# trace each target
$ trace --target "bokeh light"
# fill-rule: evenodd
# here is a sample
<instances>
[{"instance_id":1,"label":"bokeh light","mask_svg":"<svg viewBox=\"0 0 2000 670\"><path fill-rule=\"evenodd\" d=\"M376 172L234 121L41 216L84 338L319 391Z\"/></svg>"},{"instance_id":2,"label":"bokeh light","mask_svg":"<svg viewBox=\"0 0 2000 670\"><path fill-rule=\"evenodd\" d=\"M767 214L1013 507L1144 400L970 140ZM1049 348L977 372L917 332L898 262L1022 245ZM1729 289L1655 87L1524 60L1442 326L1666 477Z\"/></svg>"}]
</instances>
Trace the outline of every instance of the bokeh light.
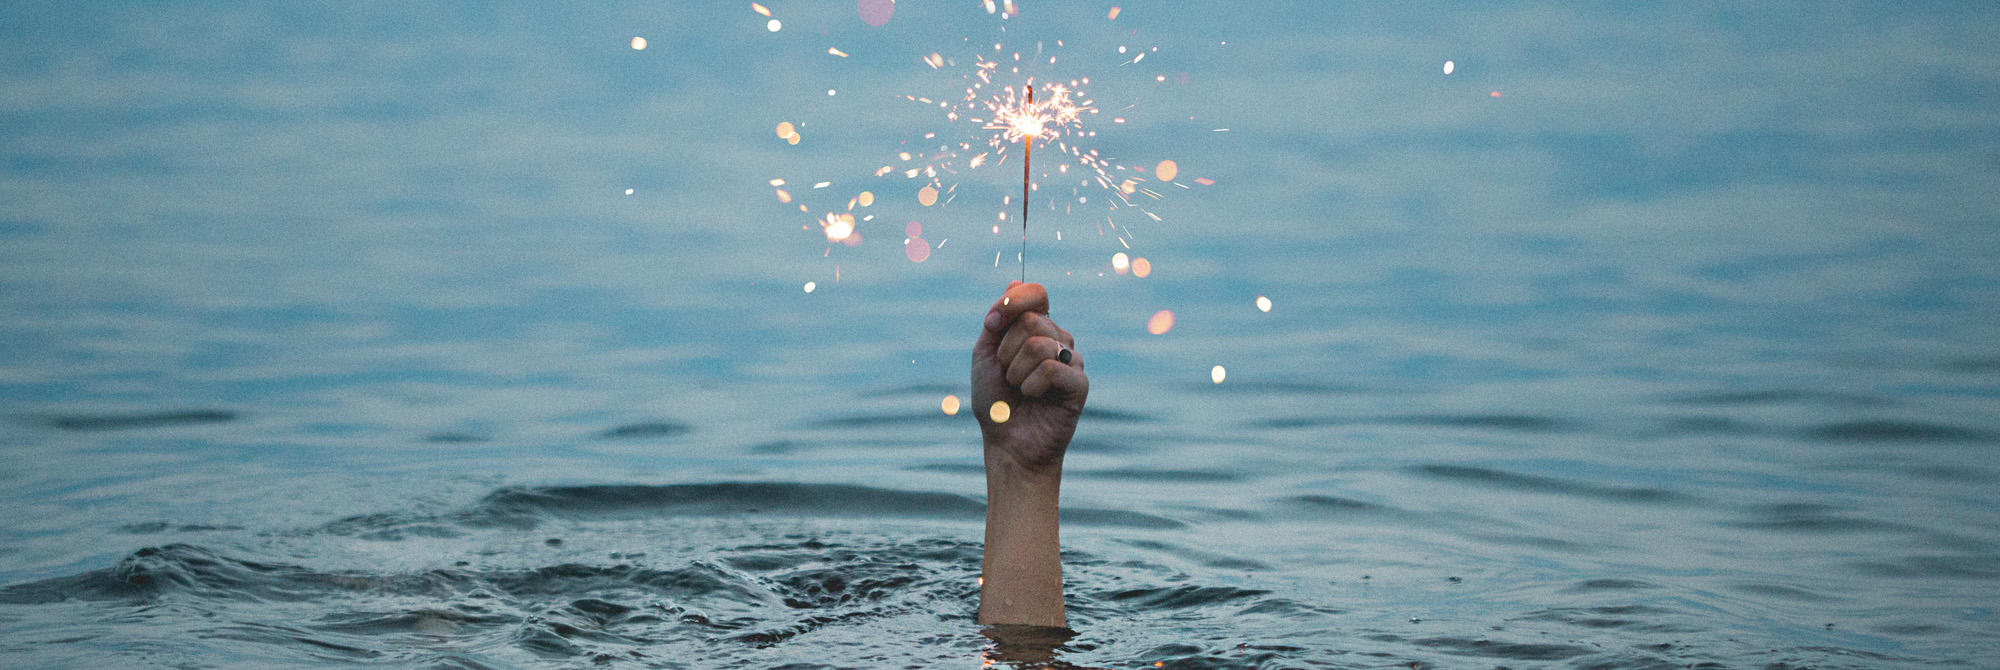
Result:
<instances>
[{"instance_id":1,"label":"bokeh light","mask_svg":"<svg viewBox=\"0 0 2000 670\"><path fill-rule=\"evenodd\" d=\"M1211 369L1211 378L1214 384L1218 384L1222 383L1226 376L1226 372L1223 366L1217 365Z\"/></svg>"},{"instance_id":2,"label":"bokeh light","mask_svg":"<svg viewBox=\"0 0 2000 670\"><path fill-rule=\"evenodd\" d=\"M634 36L631 41L631 48L635 50L644 50L647 46L646 38Z\"/></svg>"},{"instance_id":3,"label":"bokeh light","mask_svg":"<svg viewBox=\"0 0 2000 670\"><path fill-rule=\"evenodd\" d=\"M829 214L823 223L825 236L829 242L842 242L854 234L854 217L849 214Z\"/></svg>"},{"instance_id":4,"label":"bokeh light","mask_svg":"<svg viewBox=\"0 0 2000 670\"><path fill-rule=\"evenodd\" d=\"M776 32L780 30L782 26L781 22L774 18L767 23L767 29L771 32Z\"/></svg>"},{"instance_id":5,"label":"bokeh light","mask_svg":"<svg viewBox=\"0 0 2000 670\"><path fill-rule=\"evenodd\" d=\"M1146 328L1150 334L1159 335L1164 334L1171 330L1175 323L1175 314L1170 310L1160 310L1147 319Z\"/></svg>"},{"instance_id":6,"label":"bokeh light","mask_svg":"<svg viewBox=\"0 0 2000 670\"><path fill-rule=\"evenodd\" d=\"M925 186L918 192L918 201L924 206L931 206L937 201L938 191L934 188L929 186Z\"/></svg>"},{"instance_id":7,"label":"bokeh light","mask_svg":"<svg viewBox=\"0 0 2000 670\"><path fill-rule=\"evenodd\" d=\"M961 406L961 400L955 395L948 395L943 398L942 405L942 411L948 415L955 415L959 410Z\"/></svg>"},{"instance_id":8,"label":"bokeh light","mask_svg":"<svg viewBox=\"0 0 2000 670\"><path fill-rule=\"evenodd\" d=\"M1115 20L1121 12L1121 8L1117 6L1110 7L1107 17L1107 20Z\"/></svg>"},{"instance_id":9,"label":"bokeh light","mask_svg":"<svg viewBox=\"0 0 2000 670\"><path fill-rule=\"evenodd\" d=\"M996 401L990 406L989 416L994 423L1006 423L1011 417L1011 407L1004 401Z\"/></svg>"},{"instance_id":10,"label":"bokeh light","mask_svg":"<svg viewBox=\"0 0 2000 670\"><path fill-rule=\"evenodd\" d=\"M860 206L865 207L872 206L875 198L871 191L864 191L857 196L857 200Z\"/></svg>"},{"instance_id":11,"label":"bokeh light","mask_svg":"<svg viewBox=\"0 0 2000 670\"><path fill-rule=\"evenodd\" d=\"M1130 264L1129 257L1124 252L1117 252L1112 258L1112 266L1115 272L1121 275L1126 274L1129 270Z\"/></svg>"},{"instance_id":12,"label":"bokeh light","mask_svg":"<svg viewBox=\"0 0 2000 670\"><path fill-rule=\"evenodd\" d=\"M803 291L807 293L813 292L816 288L816 282L810 282L805 283L803 287Z\"/></svg>"},{"instance_id":13,"label":"bokeh light","mask_svg":"<svg viewBox=\"0 0 2000 670\"><path fill-rule=\"evenodd\" d=\"M905 253L907 258L913 262L921 263L927 259L931 252L931 246L929 242L919 237L913 237L905 241Z\"/></svg>"},{"instance_id":14,"label":"bokeh light","mask_svg":"<svg viewBox=\"0 0 2000 670\"><path fill-rule=\"evenodd\" d=\"M1267 313L1271 310L1272 302L1268 297L1260 295L1256 299L1256 305L1259 310Z\"/></svg>"},{"instance_id":15,"label":"bokeh light","mask_svg":"<svg viewBox=\"0 0 2000 670\"><path fill-rule=\"evenodd\" d=\"M893 14L895 6L895 0L858 0L856 7L858 13L862 21L870 26L879 27L889 22Z\"/></svg>"},{"instance_id":16,"label":"bokeh light","mask_svg":"<svg viewBox=\"0 0 2000 670\"><path fill-rule=\"evenodd\" d=\"M922 223L915 221L911 221L906 224L905 231L907 237L916 238L921 237L923 228Z\"/></svg>"},{"instance_id":17,"label":"bokeh light","mask_svg":"<svg viewBox=\"0 0 2000 670\"><path fill-rule=\"evenodd\" d=\"M1449 60L1444 63L1442 70L1444 74L1450 75L1455 70L1455 63Z\"/></svg>"},{"instance_id":18,"label":"bokeh light","mask_svg":"<svg viewBox=\"0 0 2000 670\"><path fill-rule=\"evenodd\" d=\"M1131 260L1131 268L1132 272L1136 277L1143 278L1149 276L1151 269L1150 262L1142 256Z\"/></svg>"},{"instance_id":19,"label":"bokeh light","mask_svg":"<svg viewBox=\"0 0 2000 670\"><path fill-rule=\"evenodd\" d=\"M1162 160L1155 166L1155 173L1159 180L1164 181L1173 181L1178 174L1178 166L1176 162L1171 160Z\"/></svg>"}]
</instances>

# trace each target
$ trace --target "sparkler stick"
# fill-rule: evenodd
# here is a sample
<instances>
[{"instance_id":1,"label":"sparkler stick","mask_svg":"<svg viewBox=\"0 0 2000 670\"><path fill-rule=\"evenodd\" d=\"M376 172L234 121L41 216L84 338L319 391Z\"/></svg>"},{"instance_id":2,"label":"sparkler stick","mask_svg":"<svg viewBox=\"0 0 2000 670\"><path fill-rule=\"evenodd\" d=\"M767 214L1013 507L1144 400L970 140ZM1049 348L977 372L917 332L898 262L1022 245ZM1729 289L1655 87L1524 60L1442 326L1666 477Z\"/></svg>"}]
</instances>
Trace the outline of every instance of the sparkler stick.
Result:
<instances>
[{"instance_id":1,"label":"sparkler stick","mask_svg":"<svg viewBox=\"0 0 2000 670\"><path fill-rule=\"evenodd\" d=\"M1025 250L1027 242L1027 228L1032 145L1035 135L1031 133L1023 133L1024 146L1023 159L1023 203L1022 226L1022 249L1020 259L1021 282L1025 283ZM1034 90L1032 85L1026 85L1026 109L1034 110Z\"/></svg>"}]
</instances>

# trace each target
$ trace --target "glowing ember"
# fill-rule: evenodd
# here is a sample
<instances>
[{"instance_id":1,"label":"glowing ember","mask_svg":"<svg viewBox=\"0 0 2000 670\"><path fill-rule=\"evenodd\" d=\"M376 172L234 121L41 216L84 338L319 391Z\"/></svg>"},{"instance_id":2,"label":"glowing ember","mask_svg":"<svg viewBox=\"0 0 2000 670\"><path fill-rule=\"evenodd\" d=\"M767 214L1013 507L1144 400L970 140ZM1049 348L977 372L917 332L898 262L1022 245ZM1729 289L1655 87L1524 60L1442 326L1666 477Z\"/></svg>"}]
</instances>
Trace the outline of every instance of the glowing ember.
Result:
<instances>
[{"instance_id":1,"label":"glowing ember","mask_svg":"<svg viewBox=\"0 0 2000 670\"><path fill-rule=\"evenodd\" d=\"M1112 258L1112 265L1114 270L1121 275L1127 273L1130 267L1130 261L1128 255L1122 252L1117 252Z\"/></svg>"},{"instance_id":2,"label":"glowing ember","mask_svg":"<svg viewBox=\"0 0 2000 670\"><path fill-rule=\"evenodd\" d=\"M942 411L948 415L954 415L959 411L961 404L960 399L955 395L946 395L942 402Z\"/></svg>"},{"instance_id":3,"label":"glowing ember","mask_svg":"<svg viewBox=\"0 0 2000 670\"><path fill-rule=\"evenodd\" d=\"M879 27L886 24L892 17L895 7L895 0L859 0L856 6L857 12L864 23L870 26Z\"/></svg>"},{"instance_id":4,"label":"glowing ember","mask_svg":"<svg viewBox=\"0 0 2000 670\"><path fill-rule=\"evenodd\" d=\"M929 186L925 186L918 192L918 201L924 206L931 206L937 201L938 193L937 189Z\"/></svg>"},{"instance_id":5,"label":"glowing ember","mask_svg":"<svg viewBox=\"0 0 2000 670\"><path fill-rule=\"evenodd\" d=\"M1214 384L1218 384L1222 383L1226 376L1226 372L1223 366L1217 365L1212 368L1211 373L1211 378Z\"/></svg>"},{"instance_id":6,"label":"glowing ember","mask_svg":"<svg viewBox=\"0 0 2000 670\"><path fill-rule=\"evenodd\" d=\"M1155 173L1160 181L1173 181L1178 174L1178 168L1177 163L1171 160L1163 160L1158 163L1155 168Z\"/></svg>"},{"instance_id":7,"label":"glowing ember","mask_svg":"<svg viewBox=\"0 0 2000 670\"><path fill-rule=\"evenodd\" d=\"M1260 311L1268 313L1271 309L1272 305L1272 301L1267 297L1259 295L1256 300L1256 306Z\"/></svg>"},{"instance_id":8,"label":"glowing ember","mask_svg":"<svg viewBox=\"0 0 2000 670\"><path fill-rule=\"evenodd\" d=\"M781 29L782 25L780 21L774 18L767 23L767 29L771 32L777 32Z\"/></svg>"},{"instance_id":9,"label":"glowing ember","mask_svg":"<svg viewBox=\"0 0 2000 670\"><path fill-rule=\"evenodd\" d=\"M829 47L827 52L831 55L842 57L848 57L848 54L834 47Z\"/></svg>"},{"instance_id":10,"label":"glowing ember","mask_svg":"<svg viewBox=\"0 0 2000 670\"><path fill-rule=\"evenodd\" d=\"M1142 278L1146 277L1150 274L1151 268L1149 261L1143 257L1135 258L1131 261L1131 271L1137 277Z\"/></svg>"},{"instance_id":11,"label":"glowing ember","mask_svg":"<svg viewBox=\"0 0 2000 670\"><path fill-rule=\"evenodd\" d=\"M1175 314L1170 310L1161 310L1152 315L1147 321L1146 328L1149 333L1155 335L1165 334L1172 329L1175 323Z\"/></svg>"},{"instance_id":12,"label":"glowing ember","mask_svg":"<svg viewBox=\"0 0 2000 670\"><path fill-rule=\"evenodd\" d=\"M1215 180L1208 178L1202 177L1204 178L1196 178L1194 181L1199 184L1206 186L1216 184Z\"/></svg>"},{"instance_id":13,"label":"glowing ember","mask_svg":"<svg viewBox=\"0 0 2000 670\"><path fill-rule=\"evenodd\" d=\"M634 36L631 41L631 48L635 50L644 50L647 46L647 41L642 37L638 37Z\"/></svg>"},{"instance_id":14,"label":"glowing ember","mask_svg":"<svg viewBox=\"0 0 2000 670\"><path fill-rule=\"evenodd\" d=\"M625 190L625 194L627 195L631 195L634 193L634 189L629 188Z\"/></svg>"},{"instance_id":15,"label":"glowing ember","mask_svg":"<svg viewBox=\"0 0 2000 670\"><path fill-rule=\"evenodd\" d=\"M803 285L803 291L807 293L813 292L816 288L816 283L810 281Z\"/></svg>"},{"instance_id":16,"label":"glowing ember","mask_svg":"<svg viewBox=\"0 0 2000 670\"><path fill-rule=\"evenodd\" d=\"M1495 98L1502 97L1501 92L1497 91L1492 91L1489 96Z\"/></svg>"},{"instance_id":17,"label":"glowing ember","mask_svg":"<svg viewBox=\"0 0 2000 670\"><path fill-rule=\"evenodd\" d=\"M1107 20L1115 20L1119 15L1121 11L1121 8L1117 6L1113 6L1109 11L1107 16Z\"/></svg>"},{"instance_id":18,"label":"glowing ember","mask_svg":"<svg viewBox=\"0 0 2000 670\"><path fill-rule=\"evenodd\" d=\"M754 2L750 4L753 11L767 17L771 17L771 11L763 5Z\"/></svg>"},{"instance_id":19,"label":"glowing ember","mask_svg":"<svg viewBox=\"0 0 2000 670\"><path fill-rule=\"evenodd\" d=\"M1444 74L1450 75L1455 69L1455 62L1447 60L1444 64L1442 69Z\"/></svg>"},{"instance_id":20,"label":"glowing ember","mask_svg":"<svg viewBox=\"0 0 2000 670\"><path fill-rule=\"evenodd\" d=\"M825 237L830 242L840 242L849 238L854 232L854 216L847 214L828 214L823 223Z\"/></svg>"},{"instance_id":21,"label":"glowing ember","mask_svg":"<svg viewBox=\"0 0 2000 670\"><path fill-rule=\"evenodd\" d=\"M1011 417L1011 407L1004 401L997 401L992 404L989 415L994 423L1006 423Z\"/></svg>"},{"instance_id":22,"label":"glowing ember","mask_svg":"<svg viewBox=\"0 0 2000 670\"><path fill-rule=\"evenodd\" d=\"M782 186L786 183L784 179L780 178L778 179L773 179L768 182L771 186Z\"/></svg>"}]
</instances>

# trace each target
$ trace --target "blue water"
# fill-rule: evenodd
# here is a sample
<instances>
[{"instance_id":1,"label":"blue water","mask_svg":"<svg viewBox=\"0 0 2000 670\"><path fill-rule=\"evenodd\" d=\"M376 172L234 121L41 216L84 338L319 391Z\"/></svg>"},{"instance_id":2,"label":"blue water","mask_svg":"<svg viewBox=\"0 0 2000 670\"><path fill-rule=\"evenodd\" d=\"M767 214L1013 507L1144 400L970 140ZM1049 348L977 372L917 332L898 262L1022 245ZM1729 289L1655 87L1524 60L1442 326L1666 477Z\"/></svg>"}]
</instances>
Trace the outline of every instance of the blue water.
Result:
<instances>
[{"instance_id":1,"label":"blue water","mask_svg":"<svg viewBox=\"0 0 2000 670\"><path fill-rule=\"evenodd\" d=\"M1004 20L974 2L903 1L878 29L846 3L768 4L781 29L740 3L148 3L0 6L0 664L9 666L826 667L974 665L995 646L973 623L984 489L972 421L939 411L944 395L966 396L967 352L986 306L1019 272L1015 162L947 175L956 199L925 208L895 155L970 129L909 98L961 96L972 53L1054 77L1093 77L1095 147L1132 173L1171 158L1180 178L1115 211L1111 192L1046 177L1033 201L1025 274L1046 284L1093 377L1090 405L1068 459L1063 542L1072 629L1059 659L1091 667L1858 668L1985 665L2000 636L2000 11L1979 3L1691 5L1208 3L1032 4ZM830 245L812 223L865 189L860 246ZM919 264L896 243L912 219L938 248ZM1150 259L1148 278L1113 271L1116 252ZM1144 330L1159 309L1178 316L1164 336Z\"/></svg>"}]
</instances>

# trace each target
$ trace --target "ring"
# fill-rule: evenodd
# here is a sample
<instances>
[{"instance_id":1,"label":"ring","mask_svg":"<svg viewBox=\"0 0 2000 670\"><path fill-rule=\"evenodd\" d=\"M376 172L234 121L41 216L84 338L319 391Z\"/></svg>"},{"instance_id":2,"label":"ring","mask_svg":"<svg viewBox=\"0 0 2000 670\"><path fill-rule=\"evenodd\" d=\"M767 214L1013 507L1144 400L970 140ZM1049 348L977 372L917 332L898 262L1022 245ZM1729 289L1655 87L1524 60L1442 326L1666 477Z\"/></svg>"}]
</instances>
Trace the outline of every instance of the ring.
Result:
<instances>
[{"instance_id":1,"label":"ring","mask_svg":"<svg viewBox=\"0 0 2000 670\"><path fill-rule=\"evenodd\" d=\"M1072 351L1065 347L1061 347L1056 358L1063 364L1069 364L1072 359Z\"/></svg>"}]
</instances>

